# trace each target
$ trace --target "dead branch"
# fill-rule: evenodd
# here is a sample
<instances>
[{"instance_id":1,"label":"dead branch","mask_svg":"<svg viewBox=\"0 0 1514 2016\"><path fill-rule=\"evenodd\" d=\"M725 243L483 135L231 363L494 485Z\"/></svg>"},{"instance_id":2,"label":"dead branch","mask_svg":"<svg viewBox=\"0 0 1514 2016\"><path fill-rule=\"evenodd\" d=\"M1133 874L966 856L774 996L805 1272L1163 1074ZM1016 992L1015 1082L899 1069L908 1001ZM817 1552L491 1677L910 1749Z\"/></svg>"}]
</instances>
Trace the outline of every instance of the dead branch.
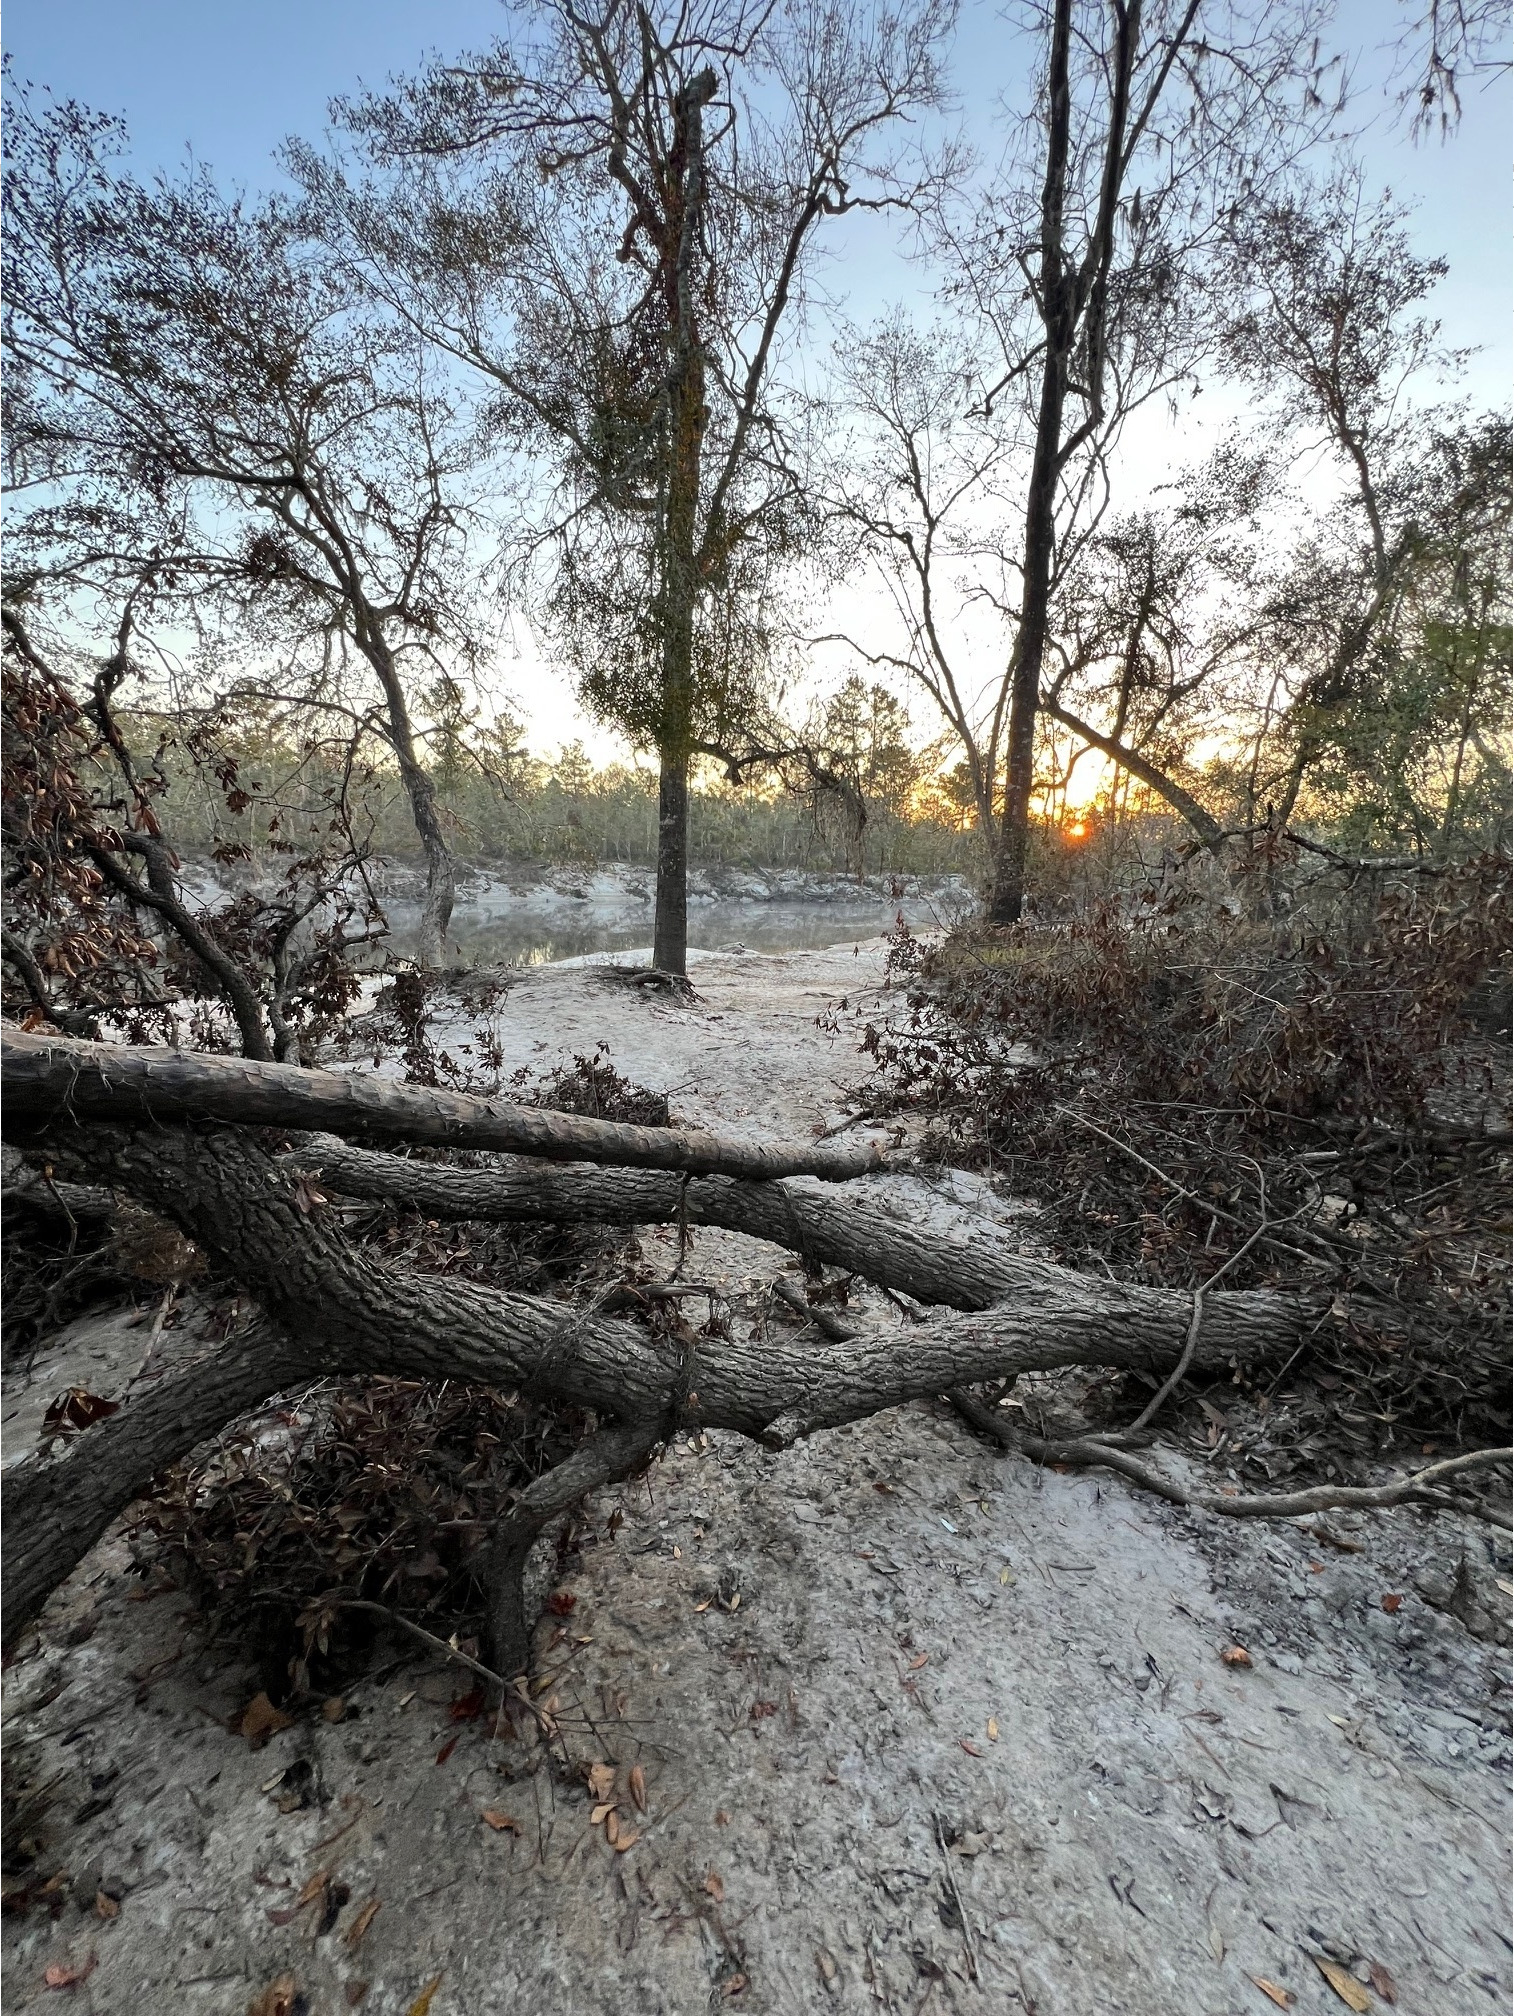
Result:
<instances>
[{"instance_id":1,"label":"dead branch","mask_svg":"<svg viewBox=\"0 0 1514 2016\"><path fill-rule=\"evenodd\" d=\"M0 1049L0 1074L9 1122L43 1124L56 1119L123 1119L141 1122L206 1119L295 1130L316 1129L437 1145L500 1149L539 1157L768 1179L805 1173L838 1182L881 1166L879 1150L773 1145L698 1132L640 1127L573 1116L379 1078L152 1047L113 1046L27 1033L7 1026Z\"/></svg>"},{"instance_id":2,"label":"dead branch","mask_svg":"<svg viewBox=\"0 0 1514 2016\"><path fill-rule=\"evenodd\" d=\"M922 1237L916 1200L905 1201L882 1182L827 1184L804 1179L754 1183L718 1176L683 1178L654 1171L543 1164L503 1156L481 1168L459 1168L360 1149L321 1134L280 1159L284 1166L314 1174L321 1186L358 1199L389 1200L437 1219L573 1222L637 1225L672 1222L734 1230L782 1246L815 1263L834 1265L929 1304L981 1310L1024 1288L1037 1289L1066 1278L1066 1270L1016 1254L988 1221L942 1242Z\"/></svg>"},{"instance_id":3,"label":"dead branch","mask_svg":"<svg viewBox=\"0 0 1514 2016\"><path fill-rule=\"evenodd\" d=\"M511 1677L525 1673L529 1663L529 1623L525 1605L524 1574L531 1548L548 1523L573 1507L590 1491L640 1471L662 1440L669 1423L630 1421L606 1426L578 1447L568 1459L531 1482L507 1518L498 1523L489 1562L490 1603L487 1624L487 1645L498 1672Z\"/></svg>"},{"instance_id":4,"label":"dead branch","mask_svg":"<svg viewBox=\"0 0 1514 2016\"><path fill-rule=\"evenodd\" d=\"M299 1377L391 1373L430 1380L461 1379L548 1395L632 1424L678 1419L735 1430L774 1448L905 1402L1031 1370L1092 1363L1160 1374L1182 1353L1192 1308L1188 1293L1110 1283L1006 1255L1004 1298L989 1309L926 1318L905 1330L891 1324L819 1348L802 1334L700 1339L689 1350L629 1322L465 1280L410 1273L349 1242L337 1214L323 1209L251 1136L232 1130L92 1126L53 1129L46 1151L59 1176L105 1183L160 1210L263 1306L273 1326L174 1376L86 1432L61 1462L35 1465L29 1486L14 1471L6 1480L5 1514L15 1513L6 1577L5 1632L13 1635L150 1476L240 1413ZM1264 1291L1221 1291L1208 1299L1198 1363L1228 1366L1287 1356L1320 1313L1311 1298ZM867 1239L867 1213L842 1221L857 1246ZM91 1450L107 1456L104 1491L96 1491ZM942 1241L938 1272L948 1274L960 1248ZM811 1202L839 1194L814 1185Z\"/></svg>"},{"instance_id":5,"label":"dead branch","mask_svg":"<svg viewBox=\"0 0 1514 2016\"><path fill-rule=\"evenodd\" d=\"M1023 1433L971 1394L955 1388L948 1396L958 1413L980 1432L1038 1463L1106 1467L1175 1505L1230 1517L1287 1518L1334 1509L1381 1509L1409 1502L1447 1504L1445 1494L1437 1488L1444 1479L1462 1472L1514 1460L1514 1449L1483 1449L1437 1462L1393 1484L1374 1487L1316 1486L1289 1493L1240 1495L1192 1492L1112 1444L1093 1437L1056 1441ZM1506 1527L1512 1523L1506 1509L1471 1500L1468 1506L1493 1523Z\"/></svg>"},{"instance_id":6,"label":"dead branch","mask_svg":"<svg viewBox=\"0 0 1514 2016\"><path fill-rule=\"evenodd\" d=\"M58 1454L29 1456L6 1469L0 1482L0 1516L6 1535L1 1626L7 1645L122 1509L144 1493L155 1476L242 1413L320 1371L319 1350L296 1341L261 1319L213 1353L154 1379L114 1414L65 1439Z\"/></svg>"}]
</instances>

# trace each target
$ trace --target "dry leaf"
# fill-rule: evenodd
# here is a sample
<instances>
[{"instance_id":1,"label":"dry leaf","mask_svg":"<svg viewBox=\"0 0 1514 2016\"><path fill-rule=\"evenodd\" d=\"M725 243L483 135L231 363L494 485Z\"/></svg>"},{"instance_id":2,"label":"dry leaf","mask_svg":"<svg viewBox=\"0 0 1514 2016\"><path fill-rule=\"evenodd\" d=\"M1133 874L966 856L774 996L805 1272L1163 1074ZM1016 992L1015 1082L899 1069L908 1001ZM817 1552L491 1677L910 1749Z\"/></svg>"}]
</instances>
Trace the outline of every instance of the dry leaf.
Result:
<instances>
[{"instance_id":1,"label":"dry leaf","mask_svg":"<svg viewBox=\"0 0 1514 2016\"><path fill-rule=\"evenodd\" d=\"M701 1614L707 1611L711 1606L714 1598L707 1598L693 1606L696 1614Z\"/></svg>"},{"instance_id":2,"label":"dry leaf","mask_svg":"<svg viewBox=\"0 0 1514 2016\"><path fill-rule=\"evenodd\" d=\"M1249 1651L1242 1646L1235 1644L1223 1648L1220 1655L1223 1662L1228 1666L1239 1668L1250 1668L1253 1663Z\"/></svg>"},{"instance_id":3,"label":"dry leaf","mask_svg":"<svg viewBox=\"0 0 1514 2016\"><path fill-rule=\"evenodd\" d=\"M743 1973L739 1972L728 1977L721 1985L721 1995L726 1998L733 1998L741 1994L748 1985L748 1977Z\"/></svg>"},{"instance_id":4,"label":"dry leaf","mask_svg":"<svg viewBox=\"0 0 1514 2016\"><path fill-rule=\"evenodd\" d=\"M547 1607L552 1614L562 1616L570 1615L576 1606L577 1596L567 1591L556 1591L549 1598Z\"/></svg>"},{"instance_id":5,"label":"dry leaf","mask_svg":"<svg viewBox=\"0 0 1514 2016\"><path fill-rule=\"evenodd\" d=\"M986 1731L989 1741L997 1742L999 1735L999 1726L995 1718L989 1717L986 1727Z\"/></svg>"},{"instance_id":6,"label":"dry leaf","mask_svg":"<svg viewBox=\"0 0 1514 2016\"><path fill-rule=\"evenodd\" d=\"M960 1739L959 1747L968 1754L974 1757L980 1757L984 1754L975 1744L966 1739Z\"/></svg>"},{"instance_id":7,"label":"dry leaf","mask_svg":"<svg viewBox=\"0 0 1514 2016\"><path fill-rule=\"evenodd\" d=\"M415 1999L407 2011L407 2016L428 2016L432 2001L444 1976L439 1973L428 1984Z\"/></svg>"},{"instance_id":8,"label":"dry leaf","mask_svg":"<svg viewBox=\"0 0 1514 2016\"><path fill-rule=\"evenodd\" d=\"M648 1809L645 1775L642 1767L638 1764L631 1767L628 1777L628 1787L632 1798L638 1810L644 1814Z\"/></svg>"},{"instance_id":9,"label":"dry leaf","mask_svg":"<svg viewBox=\"0 0 1514 2016\"><path fill-rule=\"evenodd\" d=\"M1280 2008L1287 2009L1291 2007L1295 1999L1292 1994L1275 1983L1263 1977L1252 1976L1253 1983Z\"/></svg>"},{"instance_id":10,"label":"dry leaf","mask_svg":"<svg viewBox=\"0 0 1514 2016\"><path fill-rule=\"evenodd\" d=\"M1216 1926L1210 1924L1207 1931L1208 1943L1216 1961L1223 1961L1225 1954L1225 1947L1223 1938Z\"/></svg>"},{"instance_id":11,"label":"dry leaf","mask_svg":"<svg viewBox=\"0 0 1514 2016\"><path fill-rule=\"evenodd\" d=\"M72 1387L54 1400L44 1414L44 1428L57 1433L81 1430L119 1411L121 1403L95 1395L80 1387Z\"/></svg>"},{"instance_id":12,"label":"dry leaf","mask_svg":"<svg viewBox=\"0 0 1514 2016\"><path fill-rule=\"evenodd\" d=\"M728 1610L733 1613L739 1607L741 1600L741 1592L737 1591L732 1596L727 1606Z\"/></svg>"},{"instance_id":13,"label":"dry leaf","mask_svg":"<svg viewBox=\"0 0 1514 2016\"><path fill-rule=\"evenodd\" d=\"M615 1779L614 1767L605 1762L596 1762L588 1768L587 1783L592 1798L597 1802L602 1802L609 1798L614 1789Z\"/></svg>"},{"instance_id":14,"label":"dry leaf","mask_svg":"<svg viewBox=\"0 0 1514 2016\"><path fill-rule=\"evenodd\" d=\"M633 1829L629 1831L619 1833L613 1844L617 1853L624 1853L628 1850L641 1838L639 1830Z\"/></svg>"},{"instance_id":15,"label":"dry leaf","mask_svg":"<svg viewBox=\"0 0 1514 2016\"><path fill-rule=\"evenodd\" d=\"M298 1905L302 1907L312 1901L326 1886L332 1871L327 1869L318 1872L308 1879L300 1893L297 1901Z\"/></svg>"},{"instance_id":16,"label":"dry leaf","mask_svg":"<svg viewBox=\"0 0 1514 2016\"><path fill-rule=\"evenodd\" d=\"M51 1989L71 1988L86 1979L94 1970L98 1963L96 1954L92 1952L83 1963L54 1963L48 1966L44 1973L44 1984Z\"/></svg>"},{"instance_id":17,"label":"dry leaf","mask_svg":"<svg viewBox=\"0 0 1514 2016\"><path fill-rule=\"evenodd\" d=\"M371 1925L381 1906L381 1899L375 1895L362 1906L344 1935L344 1941L350 1948L358 1945Z\"/></svg>"},{"instance_id":18,"label":"dry leaf","mask_svg":"<svg viewBox=\"0 0 1514 2016\"><path fill-rule=\"evenodd\" d=\"M266 1691L260 1691L247 1706L238 1725L240 1732L254 1748L262 1746L272 1734L292 1725L293 1718L273 1705Z\"/></svg>"},{"instance_id":19,"label":"dry leaf","mask_svg":"<svg viewBox=\"0 0 1514 2016\"><path fill-rule=\"evenodd\" d=\"M999 1579L1001 1586L1009 1586L1012 1580L1011 1572L1007 1565L1000 1569Z\"/></svg>"},{"instance_id":20,"label":"dry leaf","mask_svg":"<svg viewBox=\"0 0 1514 2016\"><path fill-rule=\"evenodd\" d=\"M591 1812L591 1824L596 1826L604 1824L608 1816L617 1810L614 1802L610 1801L595 1806Z\"/></svg>"},{"instance_id":21,"label":"dry leaf","mask_svg":"<svg viewBox=\"0 0 1514 2016\"><path fill-rule=\"evenodd\" d=\"M337 1723L344 1719L346 1714L346 1703L343 1697L329 1697L322 1705L322 1718L328 1723Z\"/></svg>"},{"instance_id":22,"label":"dry leaf","mask_svg":"<svg viewBox=\"0 0 1514 2016\"><path fill-rule=\"evenodd\" d=\"M1368 1967L1369 1976L1373 1987L1386 2003L1393 2004L1397 2003L1397 1990L1395 1981L1387 1969L1380 1962L1372 1961Z\"/></svg>"},{"instance_id":23,"label":"dry leaf","mask_svg":"<svg viewBox=\"0 0 1514 2016\"><path fill-rule=\"evenodd\" d=\"M248 2007L247 2016L291 2016L298 1992L295 1976L286 1973L274 1980Z\"/></svg>"},{"instance_id":24,"label":"dry leaf","mask_svg":"<svg viewBox=\"0 0 1514 2016\"><path fill-rule=\"evenodd\" d=\"M1381 1599L1381 1607L1383 1611L1391 1615L1396 1613L1401 1607L1405 1599L1403 1593L1389 1593L1383 1595Z\"/></svg>"},{"instance_id":25,"label":"dry leaf","mask_svg":"<svg viewBox=\"0 0 1514 2016\"><path fill-rule=\"evenodd\" d=\"M460 1739L454 1734L441 1748L436 1755L435 1762L438 1766L444 1764L454 1752Z\"/></svg>"},{"instance_id":26,"label":"dry leaf","mask_svg":"<svg viewBox=\"0 0 1514 2016\"><path fill-rule=\"evenodd\" d=\"M97 1892L93 1907L95 1915L102 1920L113 1920L119 1917L121 1912L121 1903L102 1890Z\"/></svg>"},{"instance_id":27,"label":"dry leaf","mask_svg":"<svg viewBox=\"0 0 1514 2016\"><path fill-rule=\"evenodd\" d=\"M682 1551L680 1547L675 1544L672 1551L674 1559L682 1559Z\"/></svg>"},{"instance_id":28,"label":"dry leaf","mask_svg":"<svg viewBox=\"0 0 1514 2016\"><path fill-rule=\"evenodd\" d=\"M706 1875L702 1886L704 1890L718 1902L724 1902L725 1892L722 1878L716 1872L712 1871Z\"/></svg>"},{"instance_id":29,"label":"dry leaf","mask_svg":"<svg viewBox=\"0 0 1514 2016\"><path fill-rule=\"evenodd\" d=\"M1330 1960L1317 1955L1313 1957L1315 1965L1339 1998L1359 2016L1371 2009L1371 2000L1365 1990L1345 1968Z\"/></svg>"},{"instance_id":30,"label":"dry leaf","mask_svg":"<svg viewBox=\"0 0 1514 2016\"><path fill-rule=\"evenodd\" d=\"M498 1809L484 1809L480 1817L493 1831L509 1831L519 1836L521 1832L520 1824L514 1817Z\"/></svg>"},{"instance_id":31,"label":"dry leaf","mask_svg":"<svg viewBox=\"0 0 1514 2016\"><path fill-rule=\"evenodd\" d=\"M612 1805L605 1814L604 1823L607 1842L613 1847L616 1846L619 1839L619 1818L616 1810Z\"/></svg>"},{"instance_id":32,"label":"dry leaf","mask_svg":"<svg viewBox=\"0 0 1514 2016\"><path fill-rule=\"evenodd\" d=\"M909 1663L908 1671L915 1672L920 1670L928 1663L929 1653L921 1653Z\"/></svg>"}]
</instances>

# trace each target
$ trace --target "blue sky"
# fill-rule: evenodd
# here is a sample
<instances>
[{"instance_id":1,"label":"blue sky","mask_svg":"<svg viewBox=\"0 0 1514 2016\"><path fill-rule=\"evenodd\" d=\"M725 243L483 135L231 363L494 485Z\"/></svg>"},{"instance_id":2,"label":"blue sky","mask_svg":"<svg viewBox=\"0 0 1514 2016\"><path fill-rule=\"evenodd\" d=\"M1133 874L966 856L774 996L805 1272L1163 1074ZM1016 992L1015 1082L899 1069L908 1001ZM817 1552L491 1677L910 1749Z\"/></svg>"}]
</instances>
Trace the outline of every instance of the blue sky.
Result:
<instances>
[{"instance_id":1,"label":"blue sky","mask_svg":"<svg viewBox=\"0 0 1514 2016\"><path fill-rule=\"evenodd\" d=\"M496 0L139 0L7 0L3 41L22 77L127 119L137 168L173 167L190 151L226 180L254 187L270 180L275 151L286 134L319 134L329 98L415 67L430 50L452 55L504 32L508 16ZM1389 66L1382 44L1404 9L1392 0L1339 0L1333 40L1350 58L1360 88L1355 114L1369 179L1419 204L1413 230L1423 250L1447 256L1452 269L1433 302L1451 344L1478 348L1463 389L1478 404L1503 404L1509 395L1514 271L1510 227L1511 98L1506 74L1465 91L1463 124L1449 142L1409 140L1383 89ZM1023 53L992 0L966 0L953 66L962 118L983 152L994 150L993 105L1022 82ZM864 316L922 283L868 231L852 264L834 264L828 278ZM567 696L529 677L533 739L549 742L582 726Z\"/></svg>"},{"instance_id":2,"label":"blue sky","mask_svg":"<svg viewBox=\"0 0 1514 2016\"><path fill-rule=\"evenodd\" d=\"M208 0L7 0L3 41L24 77L124 116L131 126L136 160L143 168L174 165L188 148L228 179L254 185L269 178L273 153L286 134L319 132L329 97L412 67L431 49L453 54L503 31L507 14L497 0ZM1509 198L1511 99L1506 75L1467 90L1463 126L1450 142L1411 143L1391 115L1380 85L1387 68L1381 45L1401 10L1392 0L1340 0L1334 39L1350 56L1362 87L1358 116L1372 119L1361 144L1373 179L1420 203L1416 232L1423 245L1448 256L1453 268L1437 302L1453 341L1485 348L1469 389L1484 400L1505 398L1510 378L1511 245ZM992 0L968 0L953 65L967 130L991 149L993 101L1016 85L1021 53Z\"/></svg>"}]
</instances>

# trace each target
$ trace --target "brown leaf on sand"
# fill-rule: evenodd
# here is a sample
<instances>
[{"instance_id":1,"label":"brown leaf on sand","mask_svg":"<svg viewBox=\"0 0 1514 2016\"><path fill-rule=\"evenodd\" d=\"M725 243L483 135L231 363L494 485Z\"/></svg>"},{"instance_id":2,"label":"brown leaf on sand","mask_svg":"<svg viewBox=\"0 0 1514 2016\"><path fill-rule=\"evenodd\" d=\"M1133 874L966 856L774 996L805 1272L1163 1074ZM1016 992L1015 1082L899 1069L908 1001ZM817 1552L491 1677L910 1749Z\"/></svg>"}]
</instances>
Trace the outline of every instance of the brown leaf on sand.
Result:
<instances>
[{"instance_id":1,"label":"brown leaf on sand","mask_svg":"<svg viewBox=\"0 0 1514 2016\"><path fill-rule=\"evenodd\" d=\"M375 1895L364 1903L343 1936L345 1944L350 1948L355 1948L362 1940L381 1907L381 1899Z\"/></svg>"},{"instance_id":2,"label":"brown leaf on sand","mask_svg":"<svg viewBox=\"0 0 1514 2016\"><path fill-rule=\"evenodd\" d=\"M297 1902L302 1907L310 1902L324 1890L331 1873L329 1869L318 1871L309 1878L300 1893Z\"/></svg>"},{"instance_id":3,"label":"brown leaf on sand","mask_svg":"<svg viewBox=\"0 0 1514 2016\"><path fill-rule=\"evenodd\" d=\"M498 1809L484 1809L481 1816L485 1823L494 1831L508 1831L519 1836L521 1831L520 1824L514 1817Z\"/></svg>"},{"instance_id":4,"label":"brown leaf on sand","mask_svg":"<svg viewBox=\"0 0 1514 2016\"><path fill-rule=\"evenodd\" d=\"M1331 1960L1316 1955L1313 1962L1338 1997L1360 2016L1371 2009L1371 2000L1365 1990L1349 1971Z\"/></svg>"},{"instance_id":5,"label":"brown leaf on sand","mask_svg":"<svg viewBox=\"0 0 1514 2016\"><path fill-rule=\"evenodd\" d=\"M591 1825L597 1826L605 1824L609 1816L618 1812L614 1800L600 1803L591 1809Z\"/></svg>"},{"instance_id":6,"label":"brown leaf on sand","mask_svg":"<svg viewBox=\"0 0 1514 2016\"><path fill-rule=\"evenodd\" d=\"M1223 1648L1220 1655L1223 1663L1234 1668L1249 1668L1254 1664L1249 1651L1236 1643Z\"/></svg>"},{"instance_id":7,"label":"brown leaf on sand","mask_svg":"<svg viewBox=\"0 0 1514 2016\"><path fill-rule=\"evenodd\" d=\"M262 1747L271 1735L292 1725L293 1718L274 1706L265 1690L260 1691L252 1700L244 1711L238 1726L240 1732L254 1748Z\"/></svg>"},{"instance_id":8,"label":"brown leaf on sand","mask_svg":"<svg viewBox=\"0 0 1514 2016\"><path fill-rule=\"evenodd\" d=\"M55 1962L46 1968L43 1979L48 1989L61 1989L72 1988L86 1979L94 1970L98 1963L96 1954L92 1952L83 1963L71 1963Z\"/></svg>"},{"instance_id":9,"label":"brown leaf on sand","mask_svg":"<svg viewBox=\"0 0 1514 2016\"><path fill-rule=\"evenodd\" d=\"M591 1796L597 1804L610 1798L614 1790L615 1774L612 1766L604 1762L597 1762L590 1765L587 1774L587 1783Z\"/></svg>"},{"instance_id":10,"label":"brown leaf on sand","mask_svg":"<svg viewBox=\"0 0 1514 2016\"><path fill-rule=\"evenodd\" d=\"M626 1853L641 1837L639 1830L632 1829L627 1831L621 1831L614 1840L614 1846L617 1853Z\"/></svg>"},{"instance_id":11,"label":"brown leaf on sand","mask_svg":"<svg viewBox=\"0 0 1514 2016\"><path fill-rule=\"evenodd\" d=\"M409 2006L406 2016L429 2016L432 2001L444 1977L439 1973L427 1985Z\"/></svg>"},{"instance_id":12,"label":"brown leaf on sand","mask_svg":"<svg viewBox=\"0 0 1514 2016\"><path fill-rule=\"evenodd\" d=\"M712 1870L705 1877L702 1887L716 1902L724 1902L725 1894L723 1881L719 1874Z\"/></svg>"},{"instance_id":13,"label":"brown leaf on sand","mask_svg":"<svg viewBox=\"0 0 1514 2016\"><path fill-rule=\"evenodd\" d=\"M984 1754L977 1745L966 1739L960 1739L959 1746L964 1752L976 1758L980 1757Z\"/></svg>"},{"instance_id":14,"label":"brown leaf on sand","mask_svg":"<svg viewBox=\"0 0 1514 2016\"><path fill-rule=\"evenodd\" d=\"M1392 2005L1397 2003L1397 1987L1393 1977L1386 1967L1378 1962L1374 1961L1369 1963L1368 1972L1373 1987L1384 2001Z\"/></svg>"},{"instance_id":15,"label":"brown leaf on sand","mask_svg":"<svg viewBox=\"0 0 1514 2016\"><path fill-rule=\"evenodd\" d=\"M632 1766L628 1776L628 1788L638 1811L646 1813L648 1809L645 1774L643 1768L639 1764Z\"/></svg>"},{"instance_id":16,"label":"brown leaf on sand","mask_svg":"<svg viewBox=\"0 0 1514 2016\"><path fill-rule=\"evenodd\" d=\"M1295 1998L1291 1993L1265 1977L1252 1976L1253 1983L1277 2006L1284 2009L1291 2008Z\"/></svg>"},{"instance_id":17,"label":"brown leaf on sand","mask_svg":"<svg viewBox=\"0 0 1514 2016\"><path fill-rule=\"evenodd\" d=\"M247 2016L292 2016L298 1992L295 1976L287 1973L276 1978L248 2006Z\"/></svg>"}]
</instances>

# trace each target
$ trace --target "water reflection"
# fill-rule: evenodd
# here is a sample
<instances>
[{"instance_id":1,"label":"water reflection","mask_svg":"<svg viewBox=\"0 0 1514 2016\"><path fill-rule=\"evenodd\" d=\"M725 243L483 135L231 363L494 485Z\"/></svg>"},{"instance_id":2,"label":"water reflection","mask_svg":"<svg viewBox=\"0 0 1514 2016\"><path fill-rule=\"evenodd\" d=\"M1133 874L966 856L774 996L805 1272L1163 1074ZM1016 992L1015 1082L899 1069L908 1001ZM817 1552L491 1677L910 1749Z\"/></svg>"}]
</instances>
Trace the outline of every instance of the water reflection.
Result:
<instances>
[{"instance_id":1,"label":"water reflection","mask_svg":"<svg viewBox=\"0 0 1514 2016\"><path fill-rule=\"evenodd\" d=\"M731 902L691 906L688 931L691 950L770 952L817 949L876 937L893 929L900 912L914 929L932 929L946 920L929 901L913 898L883 904ZM605 914L600 905L586 916L534 913L524 905L513 915L490 902L478 907L459 899L448 936L461 965L535 965L601 953L625 952L648 947L652 936L651 907L638 905L635 913ZM413 954L418 916L417 906L390 903L388 948L399 957Z\"/></svg>"}]
</instances>

